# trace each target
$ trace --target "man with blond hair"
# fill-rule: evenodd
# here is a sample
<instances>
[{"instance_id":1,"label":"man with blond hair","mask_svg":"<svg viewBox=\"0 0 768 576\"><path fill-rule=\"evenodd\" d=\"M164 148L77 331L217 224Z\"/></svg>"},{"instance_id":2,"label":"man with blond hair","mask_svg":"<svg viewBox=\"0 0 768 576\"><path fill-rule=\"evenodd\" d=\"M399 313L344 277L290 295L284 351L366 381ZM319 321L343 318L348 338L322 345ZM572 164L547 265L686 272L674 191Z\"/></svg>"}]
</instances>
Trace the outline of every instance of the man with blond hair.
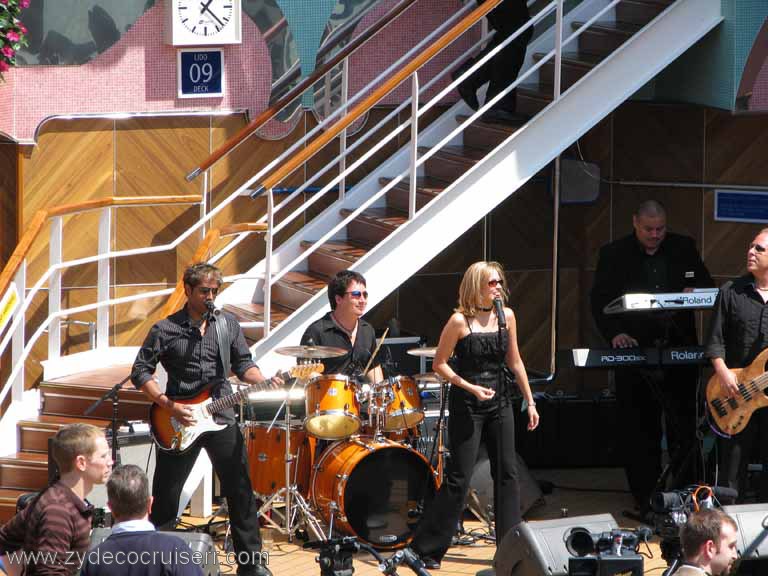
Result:
<instances>
[{"instance_id":1,"label":"man with blond hair","mask_svg":"<svg viewBox=\"0 0 768 576\"><path fill-rule=\"evenodd\" d=\"M25 576L64 576L73 574L80 568L80 558L88 550L93 508L86 500L94 485L106 482L113 464L109 445L102 430L90 424L77 423L62 427L54 437L52 443L52 456L58 468L60 476L11 519L0 528L0 551L6 571L17 574L23 566Z\"/></svg>"}]
</instances>

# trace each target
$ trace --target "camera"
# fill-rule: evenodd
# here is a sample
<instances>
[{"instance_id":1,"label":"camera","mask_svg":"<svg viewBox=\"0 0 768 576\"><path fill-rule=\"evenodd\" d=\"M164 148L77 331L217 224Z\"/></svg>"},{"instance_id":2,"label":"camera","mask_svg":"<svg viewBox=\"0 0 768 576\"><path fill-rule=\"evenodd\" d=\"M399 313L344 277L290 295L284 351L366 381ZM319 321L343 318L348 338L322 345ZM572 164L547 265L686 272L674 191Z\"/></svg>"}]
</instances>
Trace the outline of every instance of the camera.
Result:
<instances>
[{"instance_id":1,"label":"camera","mask_svg":"<svg viewBox=\"0 0 768 576\"><path fill-rule=\"evenodd\" d=\"M650 538L651 532L647 527L641 527L634 531L614 529L609 532L593 533L584 528L576 527L569 532L565 544L568 551L573 557L569 559L569 576L610 576L616 574L632 574L632 576L641 576L643 572L643 558L637 552L641 542L645 542Z\"/></svg>"}]
</instances>

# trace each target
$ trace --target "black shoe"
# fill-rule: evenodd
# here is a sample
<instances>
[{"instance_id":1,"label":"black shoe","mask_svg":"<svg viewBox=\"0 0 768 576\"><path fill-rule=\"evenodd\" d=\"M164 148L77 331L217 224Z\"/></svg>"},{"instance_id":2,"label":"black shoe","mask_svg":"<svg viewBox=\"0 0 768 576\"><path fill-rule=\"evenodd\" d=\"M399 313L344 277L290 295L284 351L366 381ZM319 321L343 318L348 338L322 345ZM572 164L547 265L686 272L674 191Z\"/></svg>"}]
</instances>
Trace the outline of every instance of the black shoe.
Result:
<instances>
[{"instance_id":1,"label":"black shoe","mask_svg":"<svg viewBox=\"0 0 768 576\"><path fill-rule=\"evenodd\" d=\"M511 111L503 109L491 109L491 110L483 114L481 118L483 122L498 124L506 124L518 126L521 126L529 121L531 119L527 116L521 115Z\"/></svg>"},{"instance_id":2,"label":"black shoe","mask_svg":"<svg viewBox=\"0 0 768 576\"><path fill-rule=\"evenodd\" d=\"M272 572L266 565L262 564L258 564L253 566L248 566L247 570L238 570L237 575L240 576L273 576Z\"/></svg>"},{"instance_id":3,"label":"black shoe","mask_svg":"<svg viewBox=\"0 0 768 576\"><path fill-rule=\"evenodd\" d=\"M478 88L472 88L469 77L457 86L457 90L464 101L474 112L479 108L479 102L476 93ZM454 81L463 73L466 68L464 66L452 72L451 76Z\"/></svg>"}]
</instances>

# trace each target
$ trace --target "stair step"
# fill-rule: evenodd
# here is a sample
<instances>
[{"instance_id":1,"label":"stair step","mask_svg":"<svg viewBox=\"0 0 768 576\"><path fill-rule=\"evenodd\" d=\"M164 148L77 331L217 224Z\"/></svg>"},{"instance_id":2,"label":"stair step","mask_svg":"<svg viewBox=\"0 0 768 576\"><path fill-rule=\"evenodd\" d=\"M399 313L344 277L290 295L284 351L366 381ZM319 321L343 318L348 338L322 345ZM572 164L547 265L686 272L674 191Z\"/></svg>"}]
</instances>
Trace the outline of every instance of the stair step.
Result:
<instances>
[{"instance_id":1,"label":"stair step","mask_svg":"<svg viewBox=\"0 0 768 576\"><path fill-rule=\"evenodd\" d=\"M651 21L662 12L668 8L672 1L660 0L623 0L616 5L616 20L641 24L645 24Z\"/></svg>"},{"instance_id":2,"label":"stair step","mask_svg":"<svg viewBox=\"0 0 768 576\"><path fill-rule=\"evenodd\" d=\"M245 303L224 304L223 309L235 316L241 324L246 323L257 322L262 323L264 320L264 308L263 304L249 302ZM270 324L272 329L294 312L292 308L285 307L273 300L270 313ZM242 329L245 337L249 344L253 344L263 338L263 326L243 326Z\"/></svg>"},{"instance_id":3,"label":"stair step","mask_svg":"<svg viewBox=\"0 0 768 576\"><path fill-rule=\"evenodd\" d=\"M47 453L48 447L48 439L54 436L61 427L67 424L82 422L86 422L103 429L110 426L110 421L105 419L92 419L80 417L51 416L42 414L34 418L24 419L17 422L18 438L18 451Z\"/></svg>"},{"instance_id":4,"label":"stair step","mask_svg":"<svg viewBox=\"0 0 768 576\"><path fill-rule=\"evenodd\" d=\"M508 138L527 122L527 118L520 117L519 121L511 123L497 122L489 122L481 120L477 120L470 125L464 130L463 137L464 145L473 148L484 150L492 150ZM457 115L457 120L462 123L469 117L465 115Z\"/></svg>"},{"instance_id":5,"label":"stair step","mask_svg":"<svg viewBox=\"0 0 768 576\"><path fill-rule=\"evenodd\" d=\"M577 37L579 53L584 54L606 55L611 53L618 48L624 43L642 27L638 24L619 21L610 23L596 23L592 25ZM574 22L572 26L574 30L580 28L585 22Z\"/></svg>"},{"instance_id":6,"label":"stair step","mask_svg":"<svg viewBox=\"0 0 768 576\"><path fill-rule=\"evenodd\" d=\"M327 286L328 281L328 277L308 272L289 272L278 281L272 288L272 299L273 303L277 303L281 306L295 311L315 294Z\"/></svg>"},{"instance_id":7,"label":"stair step","mask_svg":"<svg viewBox=\"0 0 768 576\"><path fill-rule=\"evenodd\" d=\"M59 378L42 381L39 387L41 399L41 415L66 416L78 418L93 404L102 398L104 394L130 374L131 366L119 365L101 369L87 371ZM147 420L150 401L143 393L137 390L128 381L119 392L118 417L125 420ZM113 407L110 401L104 401L89 417L104 419L111 419Z\"/></svg>"},{"instance_id":8,"label":"stair step","mask_svg":"<svg viewBox=\"0 0 768 576\"><path fill-rule=\"evenodd\" d=\"M467 146L445 146L425 162L425 172L428 176L451 182L452 182L462 175L476 163L486 156L486 151L480 149ZM428 148L420 148L420 152L426 152Z\"/></svg>"},{"instance_id":9,"label":"stair step","mask_svg":"<svg viewBox=\"0 0 768 576\"><path fill-rule=\"evenodd\" d=\"M384 208L369 208L359 215L347 225L347 235L350 240L369 245L375 245L382 241L401 225L407 221L407 213L393 208L386 207ZM354 211L347 209L342 209L341 214L346 217Z\"/></svg>"},{"instance_id":10,"label":"stair step","mask_svg":"<svg viewBox=\"0 0 768 576\"><path fill-rule=\"evenodd\" d=\"M418 210L427 204L448 186L449 183L435 178L427 177L418 177L416 181L416 209ZM409 208L410 179L403 179L386 193L388 207L407 212ZM378 180L382 186L386 186L393 179L389 178L383 177Z\"/></svg>"},{"instance_id":11,"label":"stair step","mask_svg":"<svg viewBox=\"0 0 768 576\"><path fill-rule=\"evenodd\" d=\"M518 87L517 96L517 113L534 116L551 103L553 94L553 86L540 83L538 84L525 84Z\"/></svg>"},{"instance_id":12,"label":"stair step","mask_svg":"<svg viewBox=\"0 0 768 576\"><path fill-rule=\"evenodd\" d=\"M332 277L340 271L347 269L366 253L372 246L349 240L345 241L333 241L324 243L308 257L309 268L314 274ZM306 248L311 247L314 243L310 241L301 241L301 247Z\"/></svg>"},{"instance_id":13,"label":"stair step","mask_svg":"<svg viewBox=\"0 0 768 576\"><path fill-rule=\"evenodd\" d=\"M562 59L562 91L566 90L591 71L603 59L602 55L587 53L571 52L569 53L564 53ZM550 58L539 70L540 83L547 85L554 85L554 58ZM535 61L539 61L547 55L543 53L535 53L533 57Z\"/></svg>"},{"instance_id":14,"label":"stair step","mask_svg":"<svg viewBox=\"0 0 768 576\"><path fill-rule=\"evenodd\" d=\"M33 490L19 489L6 489L0 488L0 523L5 523L16 514L16 503L19 497L34 491Z\"/></svg>"},{"instance_id":15,"label":"stair step","mask_svg":"<svg viewBox=\"0 0 768 576\"><path fill-rule=\"evenodd\" d=\"M44 488L48 482L48 459L46 454L31 452L19 452L10 456L0 457L0 488L34 491Z\"/></svg>"}]
</instances>

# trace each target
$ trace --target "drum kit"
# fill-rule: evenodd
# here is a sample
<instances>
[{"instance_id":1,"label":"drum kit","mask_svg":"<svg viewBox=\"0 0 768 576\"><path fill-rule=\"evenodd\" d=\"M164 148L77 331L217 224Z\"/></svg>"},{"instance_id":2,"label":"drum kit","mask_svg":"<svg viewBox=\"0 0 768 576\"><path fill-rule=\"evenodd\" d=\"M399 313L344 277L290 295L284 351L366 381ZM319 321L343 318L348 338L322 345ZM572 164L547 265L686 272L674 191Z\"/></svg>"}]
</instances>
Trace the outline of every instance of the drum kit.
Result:
<instances>
[{"instance_id":1,"label":"drum kit","mask_svg":"<svg viewBox=\"0 0 768 576\"><path fill-rule=\"evenodd\" d=\"M262 502L259 513L268 526L287 535L290 542L298 530L304 528L313 539L324 540L334 537L334 532L352 536L377 548L394 549L404 546L409 542L425 501L431 499L442 479L443 425L439 423L435 436L438 459L435 467L414 445L424 418L420 390L425 384L439 384L442 396L445 382L433 373L413 376L394 376L373 384L362 383L345 375L325 374L306 379L296 379L289 390L254 392L249 397L249 403L283 401L271 423L246 421L241 424L247 444L252 487ZM297 346L276 349L277 353L298 358L299 362L340 356L348 353L345 349L323 346ZM417 348L407 351L411 355L434 357L434 348ZM303 420L293 417L291 411L303 399L306 411Z\"/></svg>"}]
</instances>

